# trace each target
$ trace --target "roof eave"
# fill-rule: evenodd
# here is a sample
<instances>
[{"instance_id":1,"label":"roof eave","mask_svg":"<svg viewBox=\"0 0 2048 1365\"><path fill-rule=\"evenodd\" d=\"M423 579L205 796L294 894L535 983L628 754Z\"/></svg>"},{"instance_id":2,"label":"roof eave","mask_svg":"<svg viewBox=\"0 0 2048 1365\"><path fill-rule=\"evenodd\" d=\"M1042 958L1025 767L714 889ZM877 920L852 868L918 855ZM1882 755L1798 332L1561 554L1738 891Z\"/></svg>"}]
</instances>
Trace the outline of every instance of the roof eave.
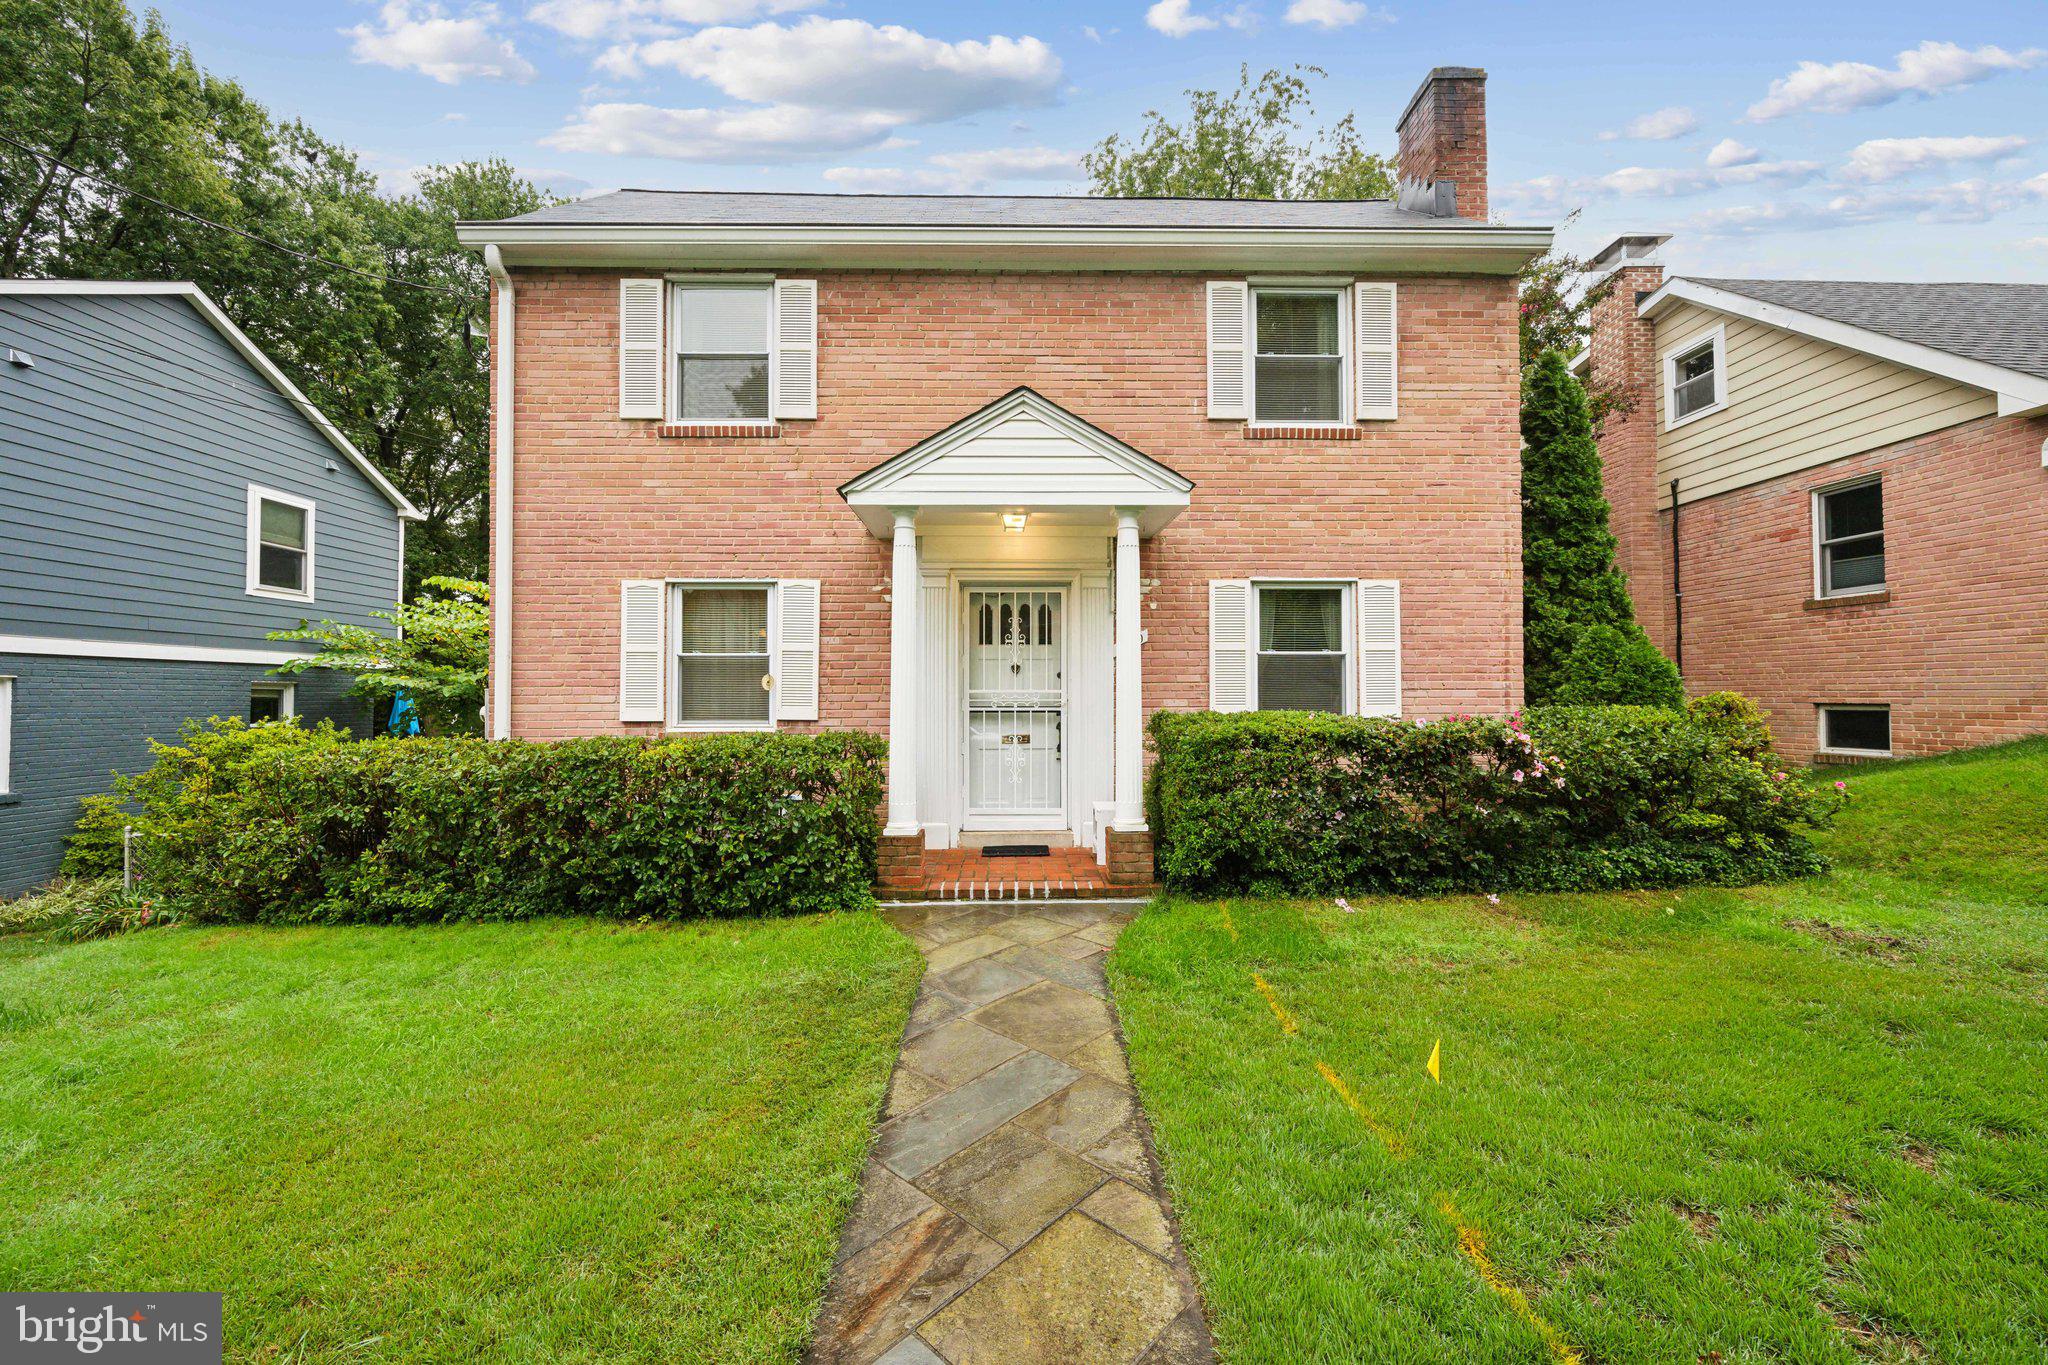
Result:
<instances>
[{"instance_id":1,"label":"roof eave","mask_svg":"<svg viewBox=\"0 0 2048 1365\"><path fill-rule=\"evenodd\" d=\"M2048 380L1987 362L1962 356L1873 330L1678 277L1670 280L1638 303L1638 315L1651 321L1681 303L1690 303L1817 339L1995 394L1999 416L2028 415L2048 408Z\"/></svg>"}]
</instances>

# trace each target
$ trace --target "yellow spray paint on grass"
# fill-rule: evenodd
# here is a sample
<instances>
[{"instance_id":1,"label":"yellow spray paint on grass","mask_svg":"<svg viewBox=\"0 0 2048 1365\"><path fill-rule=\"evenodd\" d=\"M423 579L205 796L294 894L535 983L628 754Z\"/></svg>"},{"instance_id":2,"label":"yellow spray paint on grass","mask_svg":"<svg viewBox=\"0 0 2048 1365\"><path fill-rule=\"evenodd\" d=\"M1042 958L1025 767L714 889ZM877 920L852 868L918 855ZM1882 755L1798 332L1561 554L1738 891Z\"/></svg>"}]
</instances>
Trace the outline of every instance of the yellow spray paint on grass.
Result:
<instances>
[{"instance_id":1,"label":"yellow spray paint on grass","mask_svg":"<svg viewBox=\"0 0 2048 1365\"><path fill-rule=\"evenodd\" d=\"M1379 1139L1395 1160L1406 1160L1411 1153L1404 1138L1398 1133L1376 1120L1356 1097L1341 1077L1326 1063L1318 1061L1318 1071L1347 1107L1375 1137Z\"/></svg>"},{"instance_id":2,"label":"yellow spray paint on grass","mask_svg":"<svg viewBox=\"0 0 2048 1365\"><path fill-rule=\"evenodd\" d=\"M1227 906L1220 907L1222 922L1230 937L1234 943L1240 941L1240 933Z\"/></svg>"},{"instance_id":3,"label":"yellow spray paint on grass","mask_svg":"<svg viewBox=\"0 0 2048 1365\"><path fill-rule=\"evenodd\" d=\"M1557 1328L1535 1312L1522 1291L1505 1277L1492 1260L1486 1249L1484 1237L1480 1231L1466 1223L1450 1198L1440 1194L1438 1198L1438 1210L1455 1226L1461 1251L1472 1263L1484 1282L1542 1337L1553 1359L1560 1365L1582 1365L1582 1358Z\"/></svg>"},{"instance_id":4,"label":"yellow spray paint on grass","mask_svg":"<svg viewBox=\"0 0 2048 1365\"><path fill-rule=\"evenodd\" d=\"M1261 974L1255 971L1252 975L1254 985L1267 1002L1284 1033L1291 1036L1299 1033L1299 1023L1286 1009L1280 1001L1277 994Z\"/></svg>"}]
</instances>

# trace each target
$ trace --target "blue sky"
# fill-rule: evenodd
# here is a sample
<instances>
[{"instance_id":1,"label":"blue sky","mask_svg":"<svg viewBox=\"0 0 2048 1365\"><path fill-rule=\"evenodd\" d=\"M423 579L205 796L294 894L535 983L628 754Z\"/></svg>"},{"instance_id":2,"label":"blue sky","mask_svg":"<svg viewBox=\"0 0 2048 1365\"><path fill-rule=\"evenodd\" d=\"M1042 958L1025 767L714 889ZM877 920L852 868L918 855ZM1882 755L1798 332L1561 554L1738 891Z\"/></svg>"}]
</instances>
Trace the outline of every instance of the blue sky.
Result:
<instances>
[{"instance_id":1,"label":"blue sky","mask_svg":"<svg viewBox=\"0 0 2048 1365\"><path fill-rule=\"evenodd\" d=\"M497 154L565 193L617 187L1062 192L1078 188L1074 157L1108 132L1136 130L1147 108L1180 109L1186 87L1232 87L1239 66L1322 65L1317 110L1329 119L1351 110L1373 144L1392 151L1392 123L1422 74L1439 63L1488 68L1495 216L1555 224L1577 209L1565 242L1589 250L1619 231L1671 231L1673 265L1685 272L1854 278L2037 280L2048 278L2048 10L2036 3L1777 0L1775 4L1420 3L1416 0L1057 0L1031 5L905 0L294 0L157 0L169 27L213 71L234 76L274 110L355 147L394 184L420 164Z\"/></svg>"}]
</instances>

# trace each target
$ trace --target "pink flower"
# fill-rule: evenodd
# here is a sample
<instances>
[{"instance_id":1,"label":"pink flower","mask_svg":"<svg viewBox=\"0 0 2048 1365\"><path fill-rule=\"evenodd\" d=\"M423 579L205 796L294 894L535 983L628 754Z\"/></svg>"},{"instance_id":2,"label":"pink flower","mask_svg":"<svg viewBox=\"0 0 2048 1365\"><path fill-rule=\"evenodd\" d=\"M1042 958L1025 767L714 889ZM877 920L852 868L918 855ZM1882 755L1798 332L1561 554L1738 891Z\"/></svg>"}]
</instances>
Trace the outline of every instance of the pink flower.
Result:
<instances>
[{"instance_id":1,"label":"pink flower","mask_svg":"<svg viewBox=\"0 0 2048 1365\"><path fill-rule=\"evenodd\" d=\"M1522 770L1515 770L1512 775L1512 780L1516 783L1521 784L1524 780L1524 774Z\"/></svg>"},{"instance_id":2,"label":"pink flower","mask_svg":"<svg viewBox=\"0 0 2048 1365\"><path fill-rule=\"evenodd\" d=\"M1835 789L1839 792L1846 792L1846 782L1839 780L1834 783Z\"/></svg>"},{"instance_id":3,"label":"pink flower","mask_svg":"<svg viewBox=\"0 0 2048 1365\"><path fill-rule=\"evenodd\" d=\"M1356 913L1344 897L1338 896L1334 902L1339 909L1347 913Z\"/></svg>"},{"instance_id":4,"label":"pink flower","mask_svg":"<svg viewBox=\"0 0 2048 1365\"><path fill-rule=\"evenodd\" d=\"M1488 893L1487 900L1492 904L1496 905L1500 904L1500 897L1498 894Z\"/></svg>"},{"instance_id":5,"label":"pink flower","mask_svg":"<svg viewBox=\"0 0 2048 1365\"><path fill-rule=\"evenodd\" d=\"M1781 783L1787 780L1787 773L1780 771L1774 774L1773 780Z\"/></svg>"}]
</instances>

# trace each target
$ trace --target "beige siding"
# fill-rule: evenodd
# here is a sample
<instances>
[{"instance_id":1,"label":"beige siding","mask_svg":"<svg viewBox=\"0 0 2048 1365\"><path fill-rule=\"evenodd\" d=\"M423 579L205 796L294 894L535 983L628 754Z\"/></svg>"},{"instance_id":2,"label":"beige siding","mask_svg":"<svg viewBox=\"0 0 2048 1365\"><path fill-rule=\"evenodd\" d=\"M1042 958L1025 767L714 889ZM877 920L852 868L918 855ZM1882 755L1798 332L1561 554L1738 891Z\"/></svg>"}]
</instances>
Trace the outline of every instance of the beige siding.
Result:
<instances>
[{"instance_id":1,"label":"beige siding","mask_svg":"<svg viewBox=\"0 0 2048 1365\"><path fill-rule=\"evenodd\" d=\"M1670 480L1680 480L1680 501L1690 502L1995 413L1994 394L1757 322L1685 303L1658 319L1658 485L1661 505L1668 505ZM1660 356L1716 326L1725 326L1727 381L1724 409L1666 431Z\"/></svg>"}]
</instances>

